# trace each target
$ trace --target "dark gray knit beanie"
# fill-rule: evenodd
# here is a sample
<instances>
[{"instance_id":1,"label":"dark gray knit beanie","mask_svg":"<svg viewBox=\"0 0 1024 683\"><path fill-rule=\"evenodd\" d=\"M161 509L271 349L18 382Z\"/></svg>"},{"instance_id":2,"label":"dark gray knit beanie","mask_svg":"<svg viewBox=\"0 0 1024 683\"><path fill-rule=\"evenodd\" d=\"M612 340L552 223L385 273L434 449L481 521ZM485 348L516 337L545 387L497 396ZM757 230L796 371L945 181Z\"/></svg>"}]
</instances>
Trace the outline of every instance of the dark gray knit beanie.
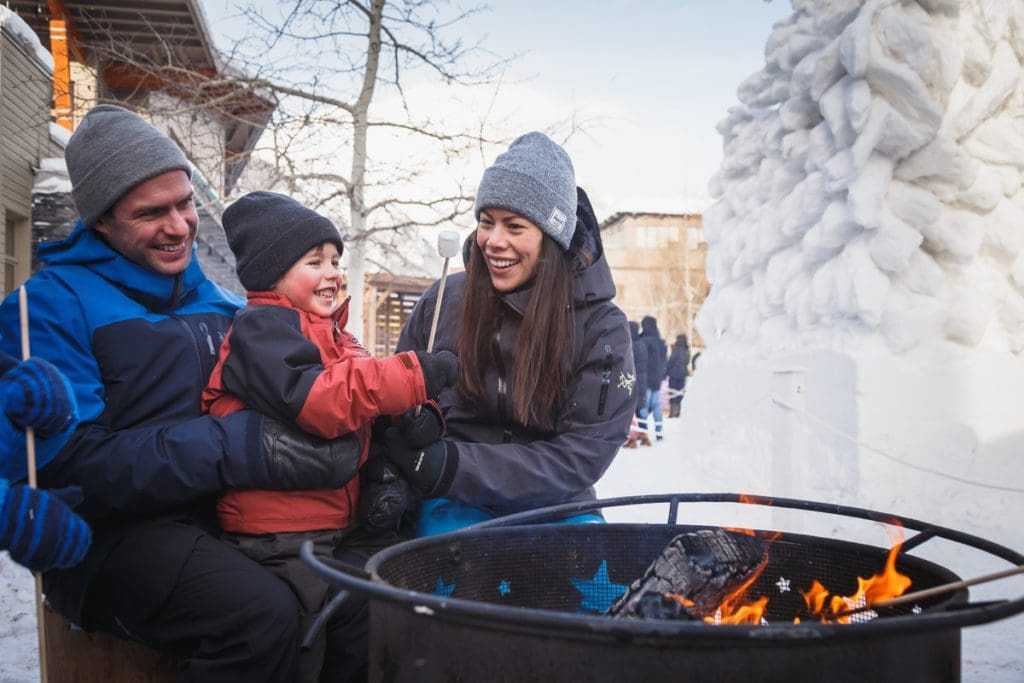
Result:
<instances>
[{"instance_id":1,"label":"dark gray knit beanie","mask_svg":"<svg viewBox=\"0 0 1024 683\"><path fill-rule=\"evenodd\" d=\"M322 243L331 242L337 246L340 255L344 251L340 233L331 221L288 196L266 191L256 191L243 196L230 205L223 213L222 222L230 247L236 259L236 271L242 285L249 291L263 291L271 288L303 254Z\"/></svg>"},{"instance_id":2,"label":"dark gray knit beanie","mask_svg":"<svg viewBox=\"0 0 1024 683\"><path fill-rule=\"evenodd\" d=\"M137 114L118 106L103 103L89 111L71 136L66 146L65 157L72 188L72 200L79 215L85 225L90 227L122 197L140 183L172 170L184 170L191 178L191 165L180 148L173 140Z\"/></svg>"},{"instance_id":3,"label":"dark gray knit beanie","mask_svg":"<svg viewBox=\"0 0 1024 683\"><path fill-rule=\"evenodd\" d=\"M565 250L569 249L576 224L577 195L573 165L565 150L541 132L531 132L517 138L505 153L498 156L494 164L485 171L477 192L475 214L478 220L482 209L494 207L514 212L530 220Z\"/></svg>"}]
</instances>

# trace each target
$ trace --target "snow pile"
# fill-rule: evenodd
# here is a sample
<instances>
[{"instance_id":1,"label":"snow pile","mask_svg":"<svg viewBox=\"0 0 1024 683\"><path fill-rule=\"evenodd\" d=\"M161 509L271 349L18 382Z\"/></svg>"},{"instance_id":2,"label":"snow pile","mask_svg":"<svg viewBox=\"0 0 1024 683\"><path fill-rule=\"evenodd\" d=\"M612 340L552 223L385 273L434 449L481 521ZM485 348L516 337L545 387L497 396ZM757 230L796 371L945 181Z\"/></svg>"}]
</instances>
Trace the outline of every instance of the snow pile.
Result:
<instances>
[{"instance_id":1,"label":"snow pile","mask_svg":"<svg viewBox=\"0 0 1024 683\"><path fill-rule=\"evenodd\" d=\"M906 351L931 338L1019 353L1024 349L1024 68L1024 4L1018 0L900 2L896 0L793 0L794 15L775 26L766 46L766 66L739 85L739 105L717 126L724 139L725 160L709 186L716 203L704 214L704 231L709 244L707 272L713 287L698 323L705 340L724 336L768 343L836 331L882 335L891 350Z\"/></svg>"},{"instance_id":2,"label":"snow pile","mask_svg":"<svg viewBox=\"0 0 1024 683\"><path fill-rule=\"evenodd\" d=\"M40 166L35 172L35 177L32 194L70 193L72 189L65 160L61 158L46 158L41 160Z\"/></svg>"},{"instance_id":3,"label":"snow pile","mask_svg":"<svg viewBox=\"0 0 1024 683\"><path fill-rule=\"evenodd\" d=\"M9 32L15 41L20 44L22 48L32 55L39 64L48 71L52 73L54 66L52 55L42 45L34 31L15 13L7 7L0 6L0 26L5 32Z\"/></svg>"}]
</instances>

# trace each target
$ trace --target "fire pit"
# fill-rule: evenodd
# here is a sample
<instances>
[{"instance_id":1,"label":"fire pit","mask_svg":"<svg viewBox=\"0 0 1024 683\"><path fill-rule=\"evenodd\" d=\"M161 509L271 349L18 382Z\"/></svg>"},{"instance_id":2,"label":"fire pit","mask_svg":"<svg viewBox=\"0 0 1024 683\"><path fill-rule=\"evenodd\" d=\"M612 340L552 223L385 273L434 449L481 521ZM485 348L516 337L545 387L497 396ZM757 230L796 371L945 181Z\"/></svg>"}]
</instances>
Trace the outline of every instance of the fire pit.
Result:
<instances>
[{"instance_id":1,"label":"fire pit","mask_svg":"<svg viewBox=\"0 0 1024 683\"><path fill-rule=\"evenodd\" d=\"M748 589L750 597L768 597L761 623L713 625L699 621L612 618L602 613L678 534L703 527L676 524L680 503L738 503L788 508L901 525L911 534L896 557L896 570L910 578L914 592L959 580L950 570L909 553L931 539L944 539L1020 565L1024 556L983 539L897 515L805 501L722 494L679 494L633 497L559 506L506 517L450 534L404 542L381 552L368 563L369 581L323 563L304 552L305 559L336 584L371 597L371 681L579 681L668 680L703 681L958 681L960 677L960 627L988 622L1024 611L1024 598L981 604L969 603L966 589L851 618L852 623L825 623L810 615L803 595L816 579L838 595L854 594L859 578L878 574L890 549L800 534L755 531L769 542L768 565ZM666 524L535 524L588 510L628 505L668 503L669 511Z\"/></svg>"}]
</instances>

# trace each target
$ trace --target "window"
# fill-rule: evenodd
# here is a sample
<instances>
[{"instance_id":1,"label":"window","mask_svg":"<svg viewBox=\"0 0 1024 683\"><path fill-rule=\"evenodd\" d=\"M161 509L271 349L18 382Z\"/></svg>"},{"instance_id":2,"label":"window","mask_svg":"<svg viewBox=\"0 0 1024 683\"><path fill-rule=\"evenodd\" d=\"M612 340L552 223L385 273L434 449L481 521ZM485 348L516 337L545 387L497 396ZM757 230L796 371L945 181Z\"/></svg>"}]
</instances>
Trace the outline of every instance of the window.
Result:
<instances>
[{"instance_id":1,"label":"window","mask_svg":"<svg viewBox=\"0 0 1024 683\"><path fill-rule=\"evenodd\" d=\"M695 248L704 241L702 229L697 227L689 227L687 230L687 247L691 249Z\"/></svg>"},{"instance_id":2,"label":"window","mask_svg":"<svg viewBox=\"0 0 1024 683\"><path fill-rule=\"evenodd\" d=\"M671 243L679 240L679 232L677 228L670 226L644 226L642 225L636 228L636 245L638 248L651 249L662 249L666 247Z\"/></svg>"}]
</instances>

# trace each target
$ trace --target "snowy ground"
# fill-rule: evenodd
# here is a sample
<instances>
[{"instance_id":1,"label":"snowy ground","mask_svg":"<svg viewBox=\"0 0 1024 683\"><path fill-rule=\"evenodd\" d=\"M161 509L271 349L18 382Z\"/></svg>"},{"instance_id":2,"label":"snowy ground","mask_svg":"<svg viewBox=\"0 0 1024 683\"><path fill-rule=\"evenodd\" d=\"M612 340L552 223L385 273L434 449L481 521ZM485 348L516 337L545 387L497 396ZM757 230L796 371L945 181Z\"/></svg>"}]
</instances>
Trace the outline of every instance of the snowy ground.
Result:
<instances>
[{"instance_id":1,"label":"snowy ground","mask_svg":"<svg viewBox=\"0 0 1024 683\"><path fill-rule=\"evenodd\" d=\"M754 450L724 459L721 453L693 453L682 440L680 420L665 420L666 440L652 446L623 451L597 487L600 498L667 492L771 492L751 489L748 473L756 468ZM0 623L0 683L20 683L38 680L34 593L32 575L13 564L4 553L0 554ZM1024 615L963 630L962 673L965 683L1018 683L1024 680L1024 654L1020 646L1024 632ZM769 510L740 506L703 506L682 506L691 520L771 528L791 528L816 535L849 538L851 534L870 544L887 545L884 528L865 524L865 528L839 528L833 520L788 519ZM1007 563L993 562L982 553L972 554L952 551L927 557L950 567L962 577L967 578L1004 569ZM1024 580L1011 579L971 589L971 600L1024 596ZM612 521L630 520L657 523L665 521L665 506L622 508L605 511ZM1020 553L1024 548L1014 547L1006 538L991 536L992 523L1004 511L992 510L987 519L971 518L957 528L1008 545ZM906 515L895 503L880 511ZM937 514L930 519L916 512L916 516L930 522L942 518ZM1006 517L1019 520L1019 515L1011 514Z\"/></svg>"}]
</instances>

